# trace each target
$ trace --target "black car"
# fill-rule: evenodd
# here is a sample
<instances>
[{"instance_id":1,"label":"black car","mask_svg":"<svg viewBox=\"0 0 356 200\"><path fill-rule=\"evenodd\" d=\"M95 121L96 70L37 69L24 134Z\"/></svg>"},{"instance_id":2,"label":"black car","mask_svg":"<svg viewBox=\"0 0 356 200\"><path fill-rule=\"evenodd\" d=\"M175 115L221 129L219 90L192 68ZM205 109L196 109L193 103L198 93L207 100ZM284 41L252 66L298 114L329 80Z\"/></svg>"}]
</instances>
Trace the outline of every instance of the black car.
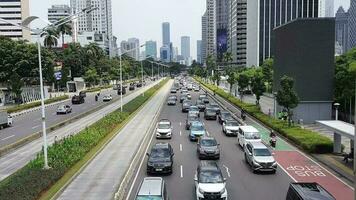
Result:
<instances>
[{"instance_id":1,"label":"black car","mask_svg":"<svg viewBox=\"0 0 356 200\"><path fill-rule=\"evenodd\" d=\"M136 86L137 87L142 87L142 85L143 85L141 81L137 83Z\"/></svg>"},{"instance_id":2,"label":"black car","mask_svg":"<svg viewBox=\"0 0 356 200\"><path fill-rule=\"evenodd\" d=\"M181 94L180 97L180 103L184 102L183 101L188 99L186 94Z\"/></svg>"},{"instance_id":3,"label":"black car","mask_svg":"<svg viewBox=\"0 0 356 200\"><path fill-rule=\"evenodd\" d=\"M209 104L209 107L215 110L218 115L220 113L220 109L219 105L213 102Z\"/></svg>"},{"instance_id":4,"label":"black car","mask_svg":"<svg viewBox=\"0 0 356 200\"><path fill-rule=\"evenodd\" d=\"M191 105L192 107L192 105L191 101L187 100L185 100L184 102L183 100L182 107L182 112L188 112L190 107Z\"/></svg>"},{"instance_id":5,"label":"black car","mask_svg":"<svg viewBox=\"0 0 356 200\"><path fill-rule=\"evenodd\" d=\"M173 158L174 154L173 149L169 143L157 143L151 148L151 152L146 154L149 158L148 157L147 166L147 173L150 174L163 173L168 174L166 173L171 174L173 170Z\"/></svg>"},{"instance_id":6,"label":"black car","mask_svg":"<svg viewBox=\"0 0 356 200\"><path fill-rule=\"evenodd\" d=\"M297 183L290 183L290 185L287 193L286 200L309 200L313 199L324 200L335 200L335 198L327 191L321 186L317 183L304 183L301 182Z\"/></svg>"},{"instance_id":7,"label":"black car","mask_svg":"<svg viewBox=\"0 0 356 200\"><path fill-rule=\"evenodd\" d=\"M206 120L211 119L215 120L217 119L217 115L216 110L210 107L207 107L204 112L204 117Z\"/></svg>"},{"instance_id":8,"label":"black car","mask_svg":"<svg viewBox=\"0 0 356 200\"><path fill-rule=\"evenodd\" d=\"M205 103L201 100L197 100L196 102L196 106L198 107L201 112L203 112L204 111L206 107Z\"/></svg>"},{"instance_id":9,"label":"black car","mask_svg":"<svg viewBox=\"0 0 356 200\"><path fill-rule=\"evenodd\" d=\"M118 87L118 91L117 94L120 95L125 95L126 93L126 88L124 87L122 87L122 91L121 92L121 87Z\"/></svg>"},{"instance_id":10,"label":"black car","mask_svg":"<svg viewBox=\"0 0 356 200\"><path fill-rule=\"evenodd\" d=\"M202 98L202 100L205 104L209 104L209 99L207 97L203 97L205 98Z\"/></svg>"},{"instance_id":11,"label":"black car","mask_svg":"<svg viewBox=\"0 0 356 200\"><path fill-rule=\"evenodd\" d=\"M218 120L220 124L222 124L228 120L234 120L231 114L227 111L221 111L218 115Z\"/></svg>"},{"instance_id":12,"label":"black car","mask_svg":"<svg viewBox=\"0 0 356 200\"><path fill-rule=\"evenodd\" d=\"M189 114L189 112L186 120L186 124L185 126L186 130L189 130L192 122L195 121L200 121L200 118L195 114Z\"/></svg>"},{"instance_id":13,"label":"black car","mask_svg":"<svg viewBox=\"0 0 356 200\"><path fill-rule=\"evenodd\" d=\"M80 91L79 93L79 97L80 96L84 98L86 97L86 92L84 91Z\"/></svg>"},{"instance_id":14,"label":"black car","mask_svg":"<svg viewBox=\"0 0 356 200\"><path fill-rule=\"evenodd\" d=\"M78 95L74 95L71 100L72 102L72 104L81 104L85 102L85 98L82 96Z\"/></svg>"},{"instance_id":15,"label":"black car","mask_svg":"<svg viewBox=\"0 0 356 200\"><path fill-rule=\"evenodd\" d=\"M129 87L129 89L130 91L135 90L135 84L133 83L131 83Z\"/></svg>"}]
</instances>

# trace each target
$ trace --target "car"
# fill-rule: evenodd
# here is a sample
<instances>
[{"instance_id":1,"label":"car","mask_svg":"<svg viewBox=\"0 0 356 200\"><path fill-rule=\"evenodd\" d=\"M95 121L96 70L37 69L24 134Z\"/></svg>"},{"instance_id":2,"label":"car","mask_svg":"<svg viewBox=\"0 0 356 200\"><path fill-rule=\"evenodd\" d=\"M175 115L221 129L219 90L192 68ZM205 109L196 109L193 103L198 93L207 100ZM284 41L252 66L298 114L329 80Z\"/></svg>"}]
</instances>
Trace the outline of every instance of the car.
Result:
<instances>
[{"instance_id":1,"label":"car","mask_svg":"<svg viewBox=\"0 0 356 200\"><path fill-rule=\"evenodd\" d=\"M245 162L250 165L254 173L258 171L269 171L273 173L275 173L277 169L277 164L274 158L272 153L269 149L264 143L260 142L248 142L244 147L244 152Z\"/></svg>"},{"instance_id":2,"label":"car","mask_svg":"<svg viewBox=\"0 0 356 200\"><path fill-rule=\"evenodd\" d=\"M200 119L197 115L193 113L194 114L190 114L188 113L186 121L185 129L188 130L190 129L191 123L196 121L200 121Z\"/></svg>"},{"instance_id":3,"label":"car","mask_svg":"<svg viewBox=\"0 0 356 200\"><path fill-rule=\"evenodd\" d=\"M189 100L185 100L184 102L183 100L182 107L182 112L188 112L190 107L192 106L191 101Z\"/></svg>"},{"instance_id":4,"label":"car","mask_svg":"<svg viewBox=\"0 0 356 200\"><path fill-rule=\"evenodd\" d=\"M130 91L135 90L135 84L134 83L130 83L129 88Z\"/></svg>"},{"instance_id":5,"label":"car","mask_svg":"<svg viewBox=\"0 0 356 200\"><path fill-rule=\"evenodd\" d=\"M206 135L206 131L203 123L199 121L195 121L191 123L190 131L189 133L189 137L190 141L198 141L198 138L202 137Z\"/></svg>"},{"instance_id":6,"label":"car","mask_svg":"<svg viewBox=\"0 0 356 200\"><path fill-rule=\"evenodd\" d=\"M194 85L194 90L195 92L199 92L200 90L200 88L197 84L195 87Z\"/></svg>"},{"instance_id":7,"label":"car","mask_svg":"<svg viewBox=\"0 0 356 200\"><path fill-rule=\"evenodd\" d=\"M204 100L202 99L207 98L206 94L200 94L198 98L200 100Z\"/></svg>"},{"instance_id":8,"label":"car","mask_svg":"<svg viewBox=\"0 0 356 200\"><path fill-rule=\"evenodd\" d=\"M206 104L209 104L210 100L209 101L208 97L204 97L203 99L202 97L202 101Z\"/></svg>"},{"instance_id":9,"label":"car","mask_svg":"<svg viewBox=\"0 0 356 200\"><path fill-rule=\"evenodd\" d=\"M181 90L181 94L186 93L188 93L188 90L186 88L182 88Z\"/></svg>"},{"instance_id":10,"label":"car","mask_svg":"<svg viewBox=\"0 0 356 200\"><path fill-rule=\"evenodd\" d=\"M193 85L191 83L187 85L188 92L189 91L193 89Z\"/></svg>"},{"instance_id":11,"label":"car","mask_svg":"<svg viewBox=\"0 0 356 200\"><path fill-rule=\"evenodd\" d=\"M177 95L171 95L167 98L170 98L175 99L176 102L178 98L177 99Z\"/></svg>"},{"instance_id":12,"label":"car","mask_svg":"<svg viewBox=\"0 0 356 200\"><path fill-rule=\"evenodd\" d=\"M125 95L126 93L126 89L123 85L122 90L121 92L121 87L119 84L117 91L118 89L117 94L120 95Z\"/></svg>"},{"instance_id":13,"label":"car","mask_svg":"<svg viewBox=\"0 0 356 200\"><path fill-rule=\"evenodd\" d=\"M223 133L227 136L234 136L236 137L238 133L239 127L239 123L235 120L228 120L223 123L222 128Z\"/></svg>"},{"instance_id":14,"label":"car","mask_svg":"<svg viewBox=\"0 0 356 200\"><path fill-rule=\"evenodd\" d=\"M197 117L200 117L200 111L198 107L197 106L193 106L193 105L189 107L188 113L193 113L199 116Z\"/></svg>"},{"instance_id":15,"label":"car","mask_svg":"<svg viewBox=\"0 0 356 200\"><path fill-rule=\"evenodd\" d=\"M174 154L173 149L169 143L156 143L151 149L150 153L145 154L148 156L147 165L147 174L171 174L173 171L173 158Z\"/></svg>"},{"instance_id":16,"label":"car","mask_svg":"<svg viewBox=\"0 0 356 200\"><path fill-rule=\"evenodd\" d=\"M146 200L150 199L157 200L155 199L163 200L167 200L169 199L167 190L165 182L162 177L145 177L139 187L139 189L136 195L136 196L135 200Z\"/></svg>"},{"instance_id":17,"label":"car","mask_svg":"<svg viewBox=\"0 0 356 200\"><path fill-rule=\"evenodd\" d=\"M233 120L233 118L231 114L232 113L230 113L227 111L221 111L218 115L218 120L220 124L222 124L227 120Z\"/></svg>"},{"instance_id":18,"label":"car","mask_svg":"<svg viewBox=\"0 0 356 200\"><path fill-rule=\"evenodd\" d=\"M190 100L191 100L192 96L191 98L191 94L187 93L186 96L187 94L187 99Z\"/></svg>"},{"instance_id":19,"label":"car","mask_svg":"<svg viewBox=\"0 0 356 200\"><path fill-rule=\"evenodd\" d=\"M136 87L142 87L143 85L142 81L140 81L136 83Z\"/></svg>"},{"instance_id":20,"label":"car","mask_svg":"<svg viewBox=\"0 0 356 200\"><path fill-rule=\"evenodd\" d=\"M217 118L216 110L212 109L214 108L207 107L204 112L204 119L208 120L211 119L216 120Z\"/></svg>"},{"instance_id":21,"label":"car","mask_svg":"<svg viewBox=\"0 0 356 200\"><path fill-rule=\"evenodd\" d=\"M110 95L106 95L104 96L103 97L103 102L107 102L112 100L112 96Z\"/></svg>"},{"instance_id":22,"label":"car","mask_svg":"<svg viewBox=\"0 0 356 200\"><path fill-rule=\"evenodd\" d=\"M197 152L200 160L201 159L219 159L220 157L220 150L219 145L215 139L216 138L210 137L205 137L205 136L200 138L197 144Z\"/></svg>"},{"instance_id":23,"label":"car","mask_svg":"<svg viewBox=\"0 0 356 200\"><path fill-rule=\"evenodd\" d=\"M210 102L208 106L216 111L217 114L221 113L220 112L220 108L218 104L213 102L211 102L211 104Z\"/></svg>"},{"instance_id":24,"label":"car","mask_svg":"<svg viewBox=\"0 0 356 200\"><path fill-rule=\"evenodd\" d=\"M244 150L244 145L248 142L261 142L261 137L259 132L255 127L251 126L240 126L238 132L238 137L237 135L238 143Z\"/></svg>"},{"instance_id":25,"label":"car","mask_svg":"<svg viewBox=\"0 0 356 200\"><path fill-rule=\"evenodd\" d=\"M220 169L215 161L207 161L203 160L205 161L200 161L200 163L195 174L194 178L195 186L196 200L211 199L227 200L228 196L228 194L226 188L226 179L224 178Z\"/></svg>"},{"instance_id":26,"label":"car","mask_svg":"<svg viewBox=\"0 0 356 200\"><path fill-rule=\"evenodd\" d=\"M84 98L86 97L86 91L80 91L79 93L79 97L80 96Z\"/></svg>"},{"instance_id":27,"label":"car","mask_svg":"<svg viewBox=\"0 0 356 200\"><path fill-rule=\"evenodd\" d=\"M168 139L172 138L172 127L171 122L167 119L162 119L157 123L156 130L156 138L159 139L167 138Z\"/></svg>"},{"instance_id":28,"label":"car","mask_svg":"<svg viewBox=\"0 0 356 200\"><path fill-rule=\"evenodd\" d=\"M187 99L187 95L185 94L181 94L180 97L180 103L181 103L185 100Z\"/></svg>"},{"instance_id":29,"label":"car","mask_svg":"<svg viewBox=\"0 0 356 200\"><path fill-rule=\"evenodd\" d=\"M196 102L196 106L200 109L199 110L203 112L205 110L206 106L203 101L198 99Z\"/></svg>"},{"instance_id":30,"label":"car","mask_svg":"<svg viewBox=\"0 0 356 200\"><path fill-rule=\"evenodd\" d=\"M67 114L72 112L72 108L68 105L61 105L57 107L57 112L56 110L57 114Z\"/></svg>"},{"instance_id":31,"label":"car","mask_svg":"<svg viewBox=\"0 0 356 200\"><path fill-rule=\"evenodd\" d=\"M72 104L80 104L85 103L85 98L82 96L78 95L74 95L71 100L72 102Z\"/></svg>"},{"instance_id":32,"label":"car","mask_svg":"<svg viewBox=\"0 0 356 200\"><path fill-rule=\"evenodd\" d=\"M292 182L293 183L290 183L286 198L286 200L310 200L314 199L323 200L334 200L337 198L335 198L326 190L320 185L318 183L314 182L300 182L296 183Z\"/></svg>"},{"instance_id":33,"label":"car","mask_svg":"<svg viewBox=\"0 0 356 200\"><path fill-rule=\"evenodd\" d=\"M175 88L171 88L170 93L177 93L177 89Z\"/></svg>"},{"instance_id":34,"label":"car","mask_svg":"<svg viewBox=\"0 0 356 200\"><path fill-rule=\"evenodd\" d=\"M176 105L176 99L173 97L168 97L167 101L167 105Z\"/></svg>"}]
</instances>

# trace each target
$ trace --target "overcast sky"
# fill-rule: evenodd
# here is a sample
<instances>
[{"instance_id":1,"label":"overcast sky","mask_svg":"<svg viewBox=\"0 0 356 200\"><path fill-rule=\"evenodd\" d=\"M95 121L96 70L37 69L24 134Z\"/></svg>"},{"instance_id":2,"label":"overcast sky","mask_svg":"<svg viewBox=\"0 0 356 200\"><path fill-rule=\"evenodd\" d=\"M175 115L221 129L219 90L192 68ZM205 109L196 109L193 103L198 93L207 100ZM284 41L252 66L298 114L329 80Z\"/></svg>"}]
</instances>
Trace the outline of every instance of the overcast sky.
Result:
<instances>
[{"instance_id":1,"label":"overcast sky","mask_svg":"<svg viewBox=\"0 0 356 200\"><path fill-rule=\"evenodd\" d=\"M201 17L205 10L206 0L112 0L113 26L113 34L118 37L119 42L118 43L131 37L138 37L142 43L148 40L156 40L158 49L162 44L162 32L161 23L166 21L171 23L171 40L174 46L179 48L180 52L180 36L191 36L191 56L196 60L196 40L201 39ZM54 4L69 4L69 0L30 0L30 14L38 16L47 20L47 9ZM341 5L347 10L351 0L335 0L335 5L334 9L336 13L337 8Z\"/></svg>"}]
</instances>

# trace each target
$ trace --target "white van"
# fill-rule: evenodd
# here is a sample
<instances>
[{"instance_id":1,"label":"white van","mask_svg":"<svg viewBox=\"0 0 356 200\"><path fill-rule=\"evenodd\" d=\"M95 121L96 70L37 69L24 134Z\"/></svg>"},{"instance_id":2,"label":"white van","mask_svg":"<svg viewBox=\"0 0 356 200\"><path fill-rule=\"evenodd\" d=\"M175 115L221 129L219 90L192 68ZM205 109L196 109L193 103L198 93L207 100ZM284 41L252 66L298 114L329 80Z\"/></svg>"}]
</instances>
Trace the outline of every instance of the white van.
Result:
<instances>
[{"instance_id":1,"label":"white van","mask_svg":"<svg viewBox=\"0 0 356 200\"><path fill-rule=\"evenodd\" d=\"M240 126L238 131L238 135L237 137L239 145L243 148L247 142L261 142L261 137L259 132L255 127L251 126Z\"/></svg>"}]
</instances>

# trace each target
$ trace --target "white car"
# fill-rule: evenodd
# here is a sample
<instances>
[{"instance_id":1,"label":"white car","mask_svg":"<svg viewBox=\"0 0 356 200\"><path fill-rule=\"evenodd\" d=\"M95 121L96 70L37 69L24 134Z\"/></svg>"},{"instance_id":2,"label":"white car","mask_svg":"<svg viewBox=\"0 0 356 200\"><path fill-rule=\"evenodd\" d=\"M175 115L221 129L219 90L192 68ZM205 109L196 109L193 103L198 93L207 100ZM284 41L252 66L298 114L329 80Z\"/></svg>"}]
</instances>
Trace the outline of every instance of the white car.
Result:
<instances>
[{"instance_id":1,"label":"white car","mask_svg":"<svg viewBox=\"0 0 356 200\"><path fill-rule=\"evenodd\" d=\"M57 114L65 114L70 113L72 112L72 108L68 105L61 105L57 107L57 112L56 110Z\"/></svg>"},{"instance_id":2,"label":"white car","mask_svg":"<svg viewBox=\"0 0 356 200\"><path fill-rule=\"evenodd\" d=\"M223 122L222 129L223 133L227 136L237 136L239 128L239 126L240 126L238 122L234 120L229 120L225 122Z\"/></svg>"},{"instance_id":3,"label":"white car","mask_svg":"<svg viewBox=\"0 0 356 200\"><path fill-rule=\"evenodd\" d=\"M172 138L172 128L171 123L170 121L166 119L163 119L159 121L156 128L156 138L158 139L163 138L161 139L165 138L169 139Z\"/></svg>"},{"instance_id":4,"label":"white car","mask_svg":"<svg viewBox=\"0 0 356 200\"><path fill-rule=\"evenodd\" d=\"M104 102L109 101L110 101L112 100L112 96L110 95L105 95L104 97L103 95L103 100Z\"/></svg>"},{"instance_id":5,"label":"white car","mask_svg":"<svg viewBox=\"0 0 356 200\"><path fill-rule=\"evenodd\" d=\"M261 142L261 136L259 132L255 127L251 126L240 126L238 132L238 137L237 137L239 145L240 145L243 149L247 142Z\"/></svg>"}]
</instances>

